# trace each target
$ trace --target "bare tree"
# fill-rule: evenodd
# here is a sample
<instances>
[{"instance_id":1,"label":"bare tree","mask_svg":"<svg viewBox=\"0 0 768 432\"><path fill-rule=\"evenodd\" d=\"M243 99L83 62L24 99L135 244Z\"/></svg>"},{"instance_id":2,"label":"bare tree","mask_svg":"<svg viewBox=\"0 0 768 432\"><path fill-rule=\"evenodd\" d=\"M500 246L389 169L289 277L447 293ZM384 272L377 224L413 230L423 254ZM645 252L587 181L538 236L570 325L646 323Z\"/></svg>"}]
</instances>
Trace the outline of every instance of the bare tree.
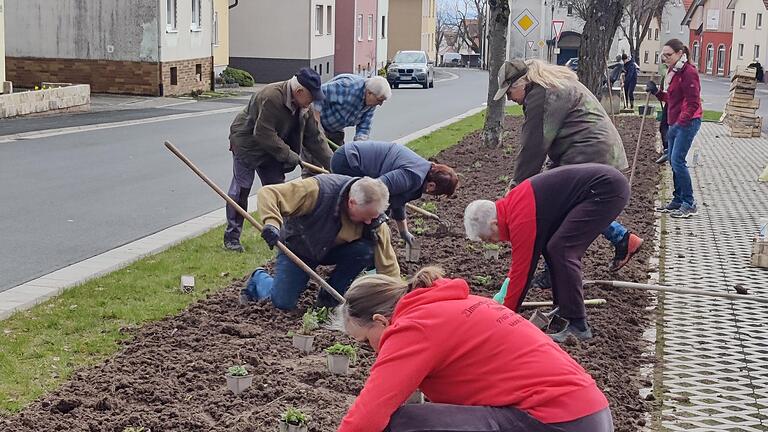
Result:
<instances>
[{"instance_id":1,"label":"bare tree","mask_svg":"<svg viewBox=\"0 0 768 432\"><path fill-rule=\"evenodd\" d=\"M664 8L670 0L627 0L624 10L624 19L620 25L622 32L628 41L632 58L637 62L639 58L640 45L647 35L653 19L657 19L660 23Z\"/></svg>"},{"instance_id":2,"label":"bare tree","mask_svg":"<svg viewBox=\"0 0 768 432\"><path fill-rule=\"evenodd\" d=\"M484 28L486 20L486 11L489 0L463 0L457 4L454 19L457 29L458 39L470 50L476 53L482 53L485 41L483 40Z\"/></svg>"},{"instance_id":3,"label":"bare tree","mask_svg":"<svg viewBox=\"0 0 768 432\"><path fill-rule=\"evenodd\" d=\"M439 58L443 43L446 39L446 34L453 31L453 20L448 10L441 5L437 12L436 19L436 33L435 42L436 54Z\"/></svg>"},{"instance_id":4,"label":"bare tree","mask_svg":"<svg viewBox=\"0 0 768 432\"><path fill-rule=\"evenodd\" d=\"M615 33L621 22L626 0L582 0L584 9L582 13L586 15L582 18L585 22L579 52L579 64L577 73L580 81L596 95L600 94L600 88L604 80L605 74L606 61Z\"/></svg>"},{"instance_id":5,"label":"bare tree","mask_svg":"<svg viewBox=\"0 0 768 432\"><path fill-rule=\"evenodd\" d=\"M497 79L498 73L506 58L507 31L509 22L510 8L508 0L487 0L489 13L488 22L488 49L489 81L487 99L487 109L483 132L483 142L485 146L494 147L500 147L502 143L504 108L505 102L503 98L498 101L494 101L494 96L498 89L498 83Z\"/></svg>"}]
</instances>

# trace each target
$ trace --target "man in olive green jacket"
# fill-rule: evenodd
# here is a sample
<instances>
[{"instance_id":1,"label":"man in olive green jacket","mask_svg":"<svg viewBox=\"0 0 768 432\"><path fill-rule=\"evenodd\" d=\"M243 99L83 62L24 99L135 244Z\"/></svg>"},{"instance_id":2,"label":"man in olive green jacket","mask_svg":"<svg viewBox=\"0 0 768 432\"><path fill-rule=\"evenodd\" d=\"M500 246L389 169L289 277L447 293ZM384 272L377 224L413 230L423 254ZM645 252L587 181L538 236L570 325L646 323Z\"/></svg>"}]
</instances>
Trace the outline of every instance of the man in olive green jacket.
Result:
<instances>
[{"instance_id":1,"label":"man in olive green jacket","mask_svg":"<svg viewBox=\"0 0 768 432\"><path fill-rule=\"evenodd\" d=\"M247 106L235 118L230 128L230 149L233 154L233 176L228 195L247 211L247 203L254 180L254 173L258 174L263 186L285 182L285 174L294 170L302 158L308 162L328 168L332 154L318 125L311 107L312 102L323 100L320 77L313 69L303 68L290 80L269 84L251 98ZM244 219L228 204L226 210L228 224L224 236L225 249L242 252L243 248L239 241Z\"/></svg>"}]
</instances>

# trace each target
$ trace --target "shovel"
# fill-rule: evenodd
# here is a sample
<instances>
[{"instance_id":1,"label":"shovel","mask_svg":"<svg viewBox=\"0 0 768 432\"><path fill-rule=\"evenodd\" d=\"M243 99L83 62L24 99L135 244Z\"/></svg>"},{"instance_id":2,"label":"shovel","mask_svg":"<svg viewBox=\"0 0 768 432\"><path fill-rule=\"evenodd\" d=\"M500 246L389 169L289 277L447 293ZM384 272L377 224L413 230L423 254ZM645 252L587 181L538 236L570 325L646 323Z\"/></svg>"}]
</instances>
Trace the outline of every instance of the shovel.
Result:
<instances>
[{"instance_id":1,"label":"shovel","mask_svg":"<svg viewBox=\"0 0 768 432\"><path fill-rule=\"evenodd\" d=\"M415 238L410 244L406 242L405 250L406 256L406 262L418 262L420 256L420 252L421 248L420 241Z\"/></svg>"},{"instance_id":2,"label":"shovel","mask_svg":"<svg viewBox=\"0 0 768 432\"><path fill-rule=\"evenodd\" d=\"M530 322L542 331L546 329L549 325L552 320L552 318L559 311L559 307L557 307L548 313L544 313L540 311L535 311L529 319Z\"/></svg>"},{"instance_id":3,"label":"shovel","mask_svg":"<svg viewBox=\"0 0 768 432\"><path fill-rule=\"evenodd\" d=\"M443 221L436 215L419 207L409 203L406 203L406 207L410 210L420 214L423 216L437 221L439 225L438 224L437 234L446 234L449 230L447 222ZM325 169L321 167L302 161L301 160L301 165L305 168L316 173L321 174L327 174L330 172ZM330 146L332 142L328 141Z\"/></svg>"}]
</instances>

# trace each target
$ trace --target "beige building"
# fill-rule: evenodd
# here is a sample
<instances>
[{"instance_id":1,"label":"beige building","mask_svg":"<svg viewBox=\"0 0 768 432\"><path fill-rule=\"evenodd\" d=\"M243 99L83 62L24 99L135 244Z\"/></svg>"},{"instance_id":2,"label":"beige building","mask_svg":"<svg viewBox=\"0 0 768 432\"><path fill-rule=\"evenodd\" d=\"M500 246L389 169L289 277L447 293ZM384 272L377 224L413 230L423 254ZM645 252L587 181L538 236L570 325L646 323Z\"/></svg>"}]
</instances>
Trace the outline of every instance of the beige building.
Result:
<instances>
[{"instance_id":1,"label":"beige building","mask_svg":"<svg viewBox=\"0 0 768 432\"><path fill-rule=\"evenodd\" d=\"M744 68L757 59L765 67L768 63L768 22L768 3L761 0L732 0L728 7L733 9L733 42L731 48L731 71Z\"/></svg>"},{"instance_id":2,"label":"beige building","mask_svg":"<svg viewBox=\"0 0 768 432\"><path fill-rule=\"evenodd\" d=\"M651 21L646 37L640 45L639 54L639 58L635 60L642 72L657 72L661 61L660 58L660 39L664 36L661 32L660 23L658 19L654 18Z\"/></svg>"},{"instance_id":3,"label":"beige building","mask_svg":"<svg viewBox=\"0 0 768 432\"><path fill-rule=\"evenodd\" d=\"M214 7L213 14L212 33L213 57L214 71L216 75L220 74L229 64L229 0L214 0L213 7Z\"/></svg>"},{"instance_id":4,"label":"beige building","mask_svg":"<svg viewBox=\"0 0 768 432\"><path fill-rule=\"evenodd\" d=\"M389 0L389 18L387 58L391 60L398 51L405 50L422 50L426 52L430 61L436 61L436 0Z\"/></svg>"}]
</instances>

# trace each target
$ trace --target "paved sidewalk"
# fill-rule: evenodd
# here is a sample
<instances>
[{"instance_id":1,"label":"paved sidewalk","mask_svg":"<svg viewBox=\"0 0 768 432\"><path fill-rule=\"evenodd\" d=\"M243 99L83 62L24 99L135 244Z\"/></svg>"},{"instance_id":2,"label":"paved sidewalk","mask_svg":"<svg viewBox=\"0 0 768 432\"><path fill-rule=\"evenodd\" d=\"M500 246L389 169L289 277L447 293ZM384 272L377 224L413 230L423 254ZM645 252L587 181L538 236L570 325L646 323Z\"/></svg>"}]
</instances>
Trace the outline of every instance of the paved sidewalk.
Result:
<instances>
[{"instance_id":1,"label":"paved sidewalk","mask_svg":"<svg viewBox=\"0 0 768 432\"><path fill-rule=\"evenodd\" d=\"M768 307L758 303L670 294L658 300L663 312L663 361L658 366L661 370L664 395L660 431L768 431ZM734 286L740 285L749 290L749 295L768 297L768 270L750 267L751 244L760 217L768 217L768 183L757 183L757 178L768 163L768 141L767 137L748 139L729 138L724 126L704 122L689 156L699 214L689 219L677 220L664 215L662 223L665 249L661 251L662 282L667 285L734 293ZM671 192L671 173L666 188Z\"/></svg>"}]
</instances>

